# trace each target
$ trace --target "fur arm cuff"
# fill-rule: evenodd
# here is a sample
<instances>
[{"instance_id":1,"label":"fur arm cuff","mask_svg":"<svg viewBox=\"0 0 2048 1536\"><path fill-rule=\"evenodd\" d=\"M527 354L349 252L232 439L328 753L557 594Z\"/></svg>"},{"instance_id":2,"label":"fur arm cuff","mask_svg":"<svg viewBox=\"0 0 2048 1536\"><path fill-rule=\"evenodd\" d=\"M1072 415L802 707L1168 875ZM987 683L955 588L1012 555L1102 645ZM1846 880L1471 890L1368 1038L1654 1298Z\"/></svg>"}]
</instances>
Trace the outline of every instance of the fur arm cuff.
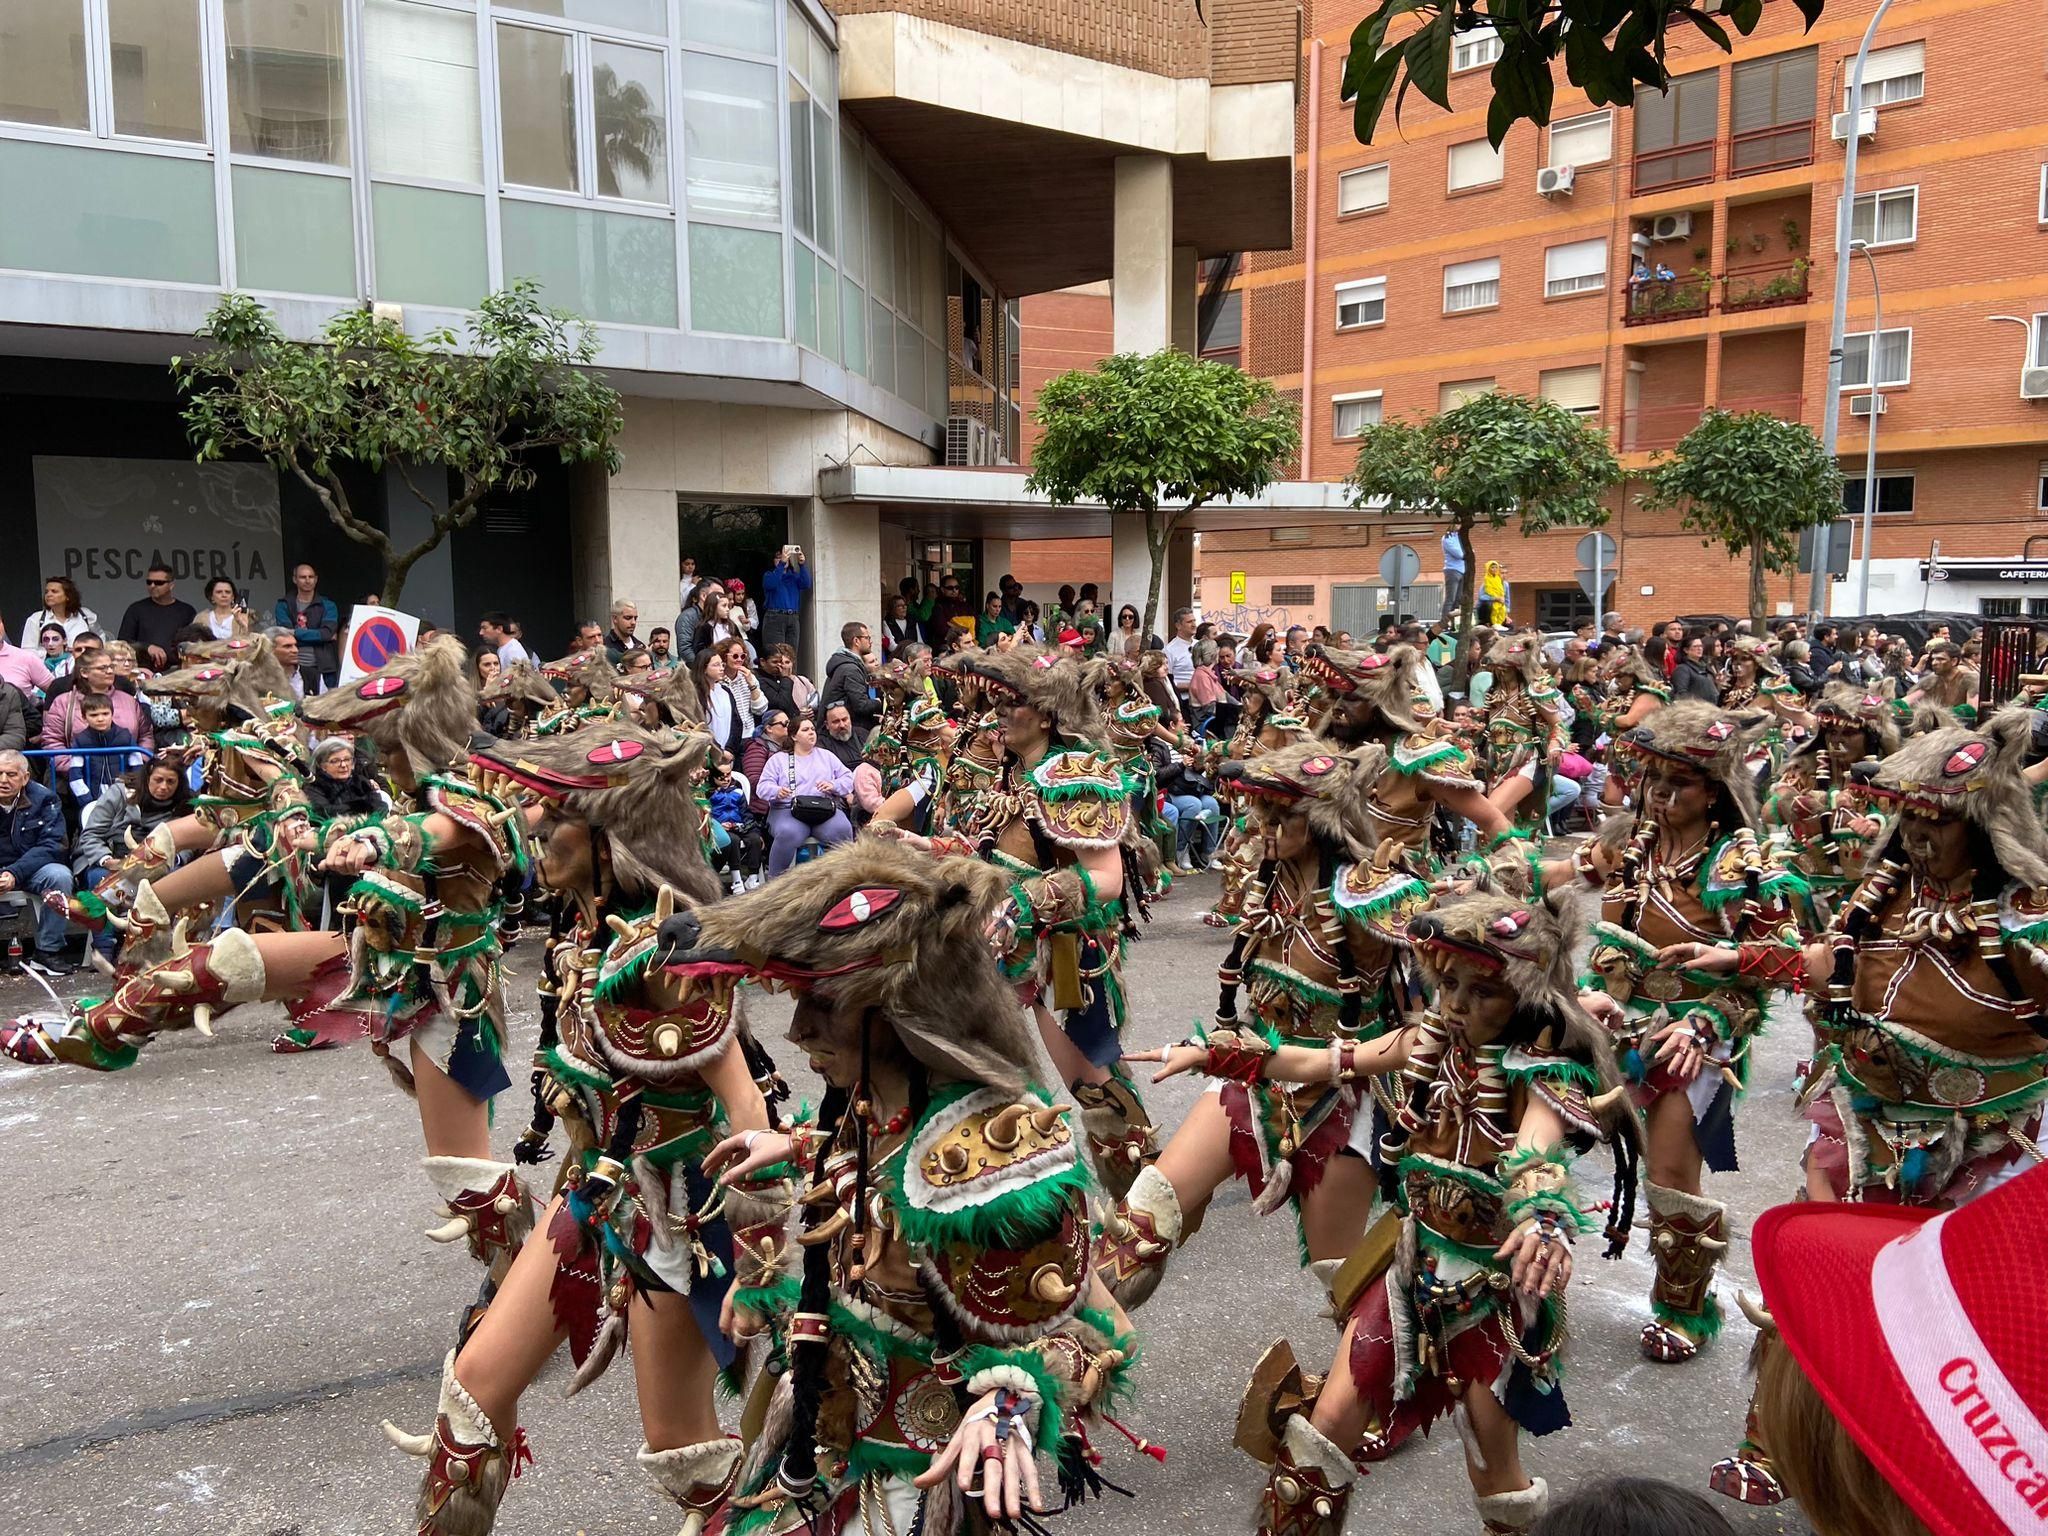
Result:
<instances>
[{"instance_id":1,"label":"fur arm cuff","mask_svg":"<svg viewBox=\"0 0 2048 1536\"><path fill-rule=\"evenodd\" d=\"M786 1179L764 1184L756 1183L745 1189L729 1188L724 1197L723 1216L733 1236L736 1286L742 1291L771 1291L795 1274L794 1249L788 1241L788 1220L794 1204L794 1185Z\"/></svg>"},{"instance_id":2,"label":"fur arm cuff","mask_svg":"<svg viewBox=\"0 0 2048 1536\"><path fill-rule=\"evenodd\" d=\"M1571 1154L1562 1146L1543 1147L1528 1146L1515 1149L1501 1158L1499 1168L1507 1187L1506 1214L1514 1224L1551 1217L1565 1236L1591 1229L1594 1225L1572 1197Z\"/></svg>"},{"instance_id":3,"label":"fur arm cuff","mask_svg":"<svg viewBox=\"0 0 2048 1536\"><path fill-rule=\"evenodd\" d=\"M433 841L424 828L425 815L407 816L392 814L364 822L338 823L330 826L323 841L325 850L351 838L375 849L379 867L402 873L416 873L430 861Z\"/></svg>"},{"instance_id":4,"label":"fur arm cuff","mask_svg":"<svg viewBox=\"0 0 2048 1536\"><path fill-rule=\"evenodd\" d=\"M1077 869L1065 868L1016 882L1009 891L1016 908L1020 939L1035 939L1039 934L1078 921L1088 905L1088 888Z\"/></svg>"}]
</instances>

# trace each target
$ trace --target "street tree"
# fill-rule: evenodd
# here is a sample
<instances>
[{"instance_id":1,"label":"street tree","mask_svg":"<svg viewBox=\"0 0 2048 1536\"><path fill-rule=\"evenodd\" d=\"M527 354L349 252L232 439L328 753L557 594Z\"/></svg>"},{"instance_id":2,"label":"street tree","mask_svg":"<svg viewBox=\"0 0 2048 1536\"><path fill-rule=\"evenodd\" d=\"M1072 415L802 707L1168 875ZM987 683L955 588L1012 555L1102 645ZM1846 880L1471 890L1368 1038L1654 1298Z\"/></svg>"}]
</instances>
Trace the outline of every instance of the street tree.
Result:
<instances>
[{"instance_id":1,"label":"street tree","mask_svg":"<svg viewBox=\"0 0 2048 1536\"><path fill-rule=\"evenodd\" d=\"M1515 519L1524 535L1565 526L1599 526L1609 519L1601 497L1621 480L1621 469L1603 433L1553 401L1491 391L1421 421L1397 420L1367 427L1361 435L1356 462L1348 478L1356 503L1384 500L1389 514L1447 518L1459 534L1467 572L1459 618L1459 633L1470 633L1478 569L1471 533L1480 524L1499 530Z\"/></svg>"},{"instance_id":2,"label":"street tree","mask_svg":"<svg viewBox=\"0 0 2048 1536\"><path fill-rule=\"evenodd\" d=\"M1097 369L1071 371L1048 382L1039 393L1034 418L1042 429L1026 488L1046 494L1059 507L1085 500L1100 501L1116 517L1143 516L1150 562L1150 579L1140 632L1154 634L1167 548L1195 510L1211 501L1259 494L1300 447L1299 412L1269 382L1226 364L1204 362L1169 348L1149 355L1130 353L1110 356Z\"/></svg>"},{"instance_id":3,"label":"street tree","mask_svg":"<svg viewBox=\"0 0 2048 1536\"><path fill-rule=\"evenodd\" d=\"M555 453L563 463L598 462L615 474L620 464L613 442L621 427L621 398L593 372L597 339L577 316L541 304L536 283L524 279L484 298L466 323L464 338L445 328L417 337L359 307L334 316L318 342L298 343L286 338L267 309L247 294L225 294L197 333L207 345L170 363L184 400L183 421L201 462L248 450L305 484L341 531L379 556L384 571L376 590L396 606L411 568L455 531L473 521L488 495L531 488L542 456ZM402 549L354 504L342 473L351 467L380 472L388 465L430 516L427 535ZM455 482L446 497L429 493L433 483L445 474Z\"/></svg>"},{"instance_id":4,"label":"street tree","mask_svg":"<svg viewBox=\"0 0 2048 1536\"><path fill-rule=\"evenodd\" d=\"M1630 106L1637 86L1667 90L1666 34L1673 23L1687 23L1726 52L1732 49L1731 31L1749 37L1763 17L1767 0L1725 0L1714 8L1681 0L1382 0L1352 33L1341 85L1341 98L1353 105L1355 137L1371 144L1390 96L1396 103L1396 119L1410 87L1447 111L1454 42L1458 36L1489 28L1500 38L1500 52L1491 69L1487 132L1496 148L1516 120L1549 123L1554 91L1553 63L1562 56L1568 81L1585 92L1594 106ZM1810 29L1822 13L1826 0L1789 0ZM1400 16L1413 16L1416 27L1389 40L1390 23ZM1781 11L1788 0L1770 0Z\"/></svg>"},{"instance_id":5,"label":"street tree","mask_svg":"<svg viewBox=\"0 0 2048 1536\"><path fill-rule=\"evenodd\" d=\"M1648 510L1679 508L1681 527L1701 535L1703 546L1723 545L1732 556L1750 556L1749 609L1754 630L1761 635L1766 615L1766 572L1786 572L1796 563L1800 533L1826 524L1843 514L1843 481L1838 467L1810 428L1760 411L1737 414L1711 408L1668 456L1661 457L1648 473L1649 488L1638 500Z\"/></svg>"}]
</instances>

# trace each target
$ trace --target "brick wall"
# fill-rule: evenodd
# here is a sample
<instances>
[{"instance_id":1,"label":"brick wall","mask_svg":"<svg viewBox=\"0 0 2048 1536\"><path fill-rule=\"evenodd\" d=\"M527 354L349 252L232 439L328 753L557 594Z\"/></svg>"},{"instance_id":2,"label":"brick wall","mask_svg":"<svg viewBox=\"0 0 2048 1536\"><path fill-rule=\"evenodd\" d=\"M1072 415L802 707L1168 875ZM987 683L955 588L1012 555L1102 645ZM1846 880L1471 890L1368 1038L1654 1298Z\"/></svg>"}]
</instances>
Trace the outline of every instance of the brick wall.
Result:
<instances>
[{"instance_id":1,"label":"brick wall","mask_svg":"<svg viewBox=\"0 0 2048 1536\"><path fill-rule=\"evenodd\" d=\"M1175 78L1199 78L1210 74L1210 30L1196 15L1190 0L1063 0L1055 5L1039 0L830 0L831 9L839 14L899 13L1065 53ZM1240 0L1234 43L1239 59L1258 56L1278 45L1262 33L1284 21L1274 0Z\"/></svg>"},{"instance_id":2,"label":"brick wall","mask_svg":"<svg viewBox=\"0 0 2048 1536\"><path fill-rule=\"evenodd\" d=\"M1113 351L1112 307L1107 283L1025 297L1020 302L1020 406L1023 422L1025 464L1041 433L1033 418L1038 390L1052 377L1071 370L1093 368Z\"/></svg>"},{"instance_id":3,"label":"brick wall","mask_svg":"<svg viewBox=\"0 0 2048 1536\"><path fill-rule=\"evenodd\" d=\"M1295 0L1210 0L1206 8L1211 22L1211 79L1215 84L1224 85L1298 80L1303 7Z\"/></svg>"}]
</instances>

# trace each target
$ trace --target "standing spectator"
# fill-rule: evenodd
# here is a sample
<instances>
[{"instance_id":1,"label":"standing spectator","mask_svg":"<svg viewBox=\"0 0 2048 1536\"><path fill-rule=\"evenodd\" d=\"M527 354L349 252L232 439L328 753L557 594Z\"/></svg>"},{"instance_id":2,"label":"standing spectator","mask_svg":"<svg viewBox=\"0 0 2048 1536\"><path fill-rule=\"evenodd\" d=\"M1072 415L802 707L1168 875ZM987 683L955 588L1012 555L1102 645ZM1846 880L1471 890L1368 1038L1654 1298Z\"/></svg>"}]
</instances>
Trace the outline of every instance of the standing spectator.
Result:
<instances>
[{"instance_id":1,"label":"standing spectator","mask_svg":"<svg viewBox=\"0 0 2048 1536\"><path fill-rule=\"evenodd\" d=\"M814 721L804 716L795 727L789 750L770 757L763 769L760 798L771 807L768 819L771 841L767 878L772 879L786 871L805 843L814 837L829 848L851 840L854 831L845 809L853 794L852 772L833 753L819 749Z\"/></svg>"},{"instance_id":2,"label":"standing spectator","mask_svg":"<svg viewBox=\"0 0 2048 1536\"><path fill-rule=\"evenodd\" d=\"M636 604L625 600L616 600L611 604L610 615L611 625L603 640L608 660L615 666L620 666L629 652L646 649L635 633L639 616Z\"/></svg>"},{"instance_id":3,"label":"standing spectator","mask_svg":"<svg viewBox=\"0 0 2048 1536\"><path fill-rule=\"evenodd\" d=\"M1683 658L1686 630L1682 622L1674 620L1664 626L1662 634L1666 644L1663 663L1666 679L1673 676L1677 666Z\"/></svg>"},{"instance_id":4,"label":"standing spectator","mask_svg":"<svg viewBox=\"0 0 2048 1536\"><path fill-rule=\"evenodd\" d=\"M821 702L827 709L834 702L846 702L852 720L863 726L872 726L881 714L881 707L868 676L873 642L868 625L850 620L841 630L842 648L828 660Z\"/></svg>"},{"instance_id":5,"label":"standing spectator","mask_svg":"<svg viewBox=\"0 0 2048 1536\"><path fill-rule=\"evenodd\" d=\"M694 556L684 555L679 561L679 607L689 607L695 589L698 585L697 562Z\"/></svg>"},{"instance_id":6,"label":"standing spectator","mask_svg":"<svg viewBox=\"0 0 2048 1536\"><path fill-rule=\"evenodd\" d=\"M881 635L882 655L885 661L894 659L903 647L917 642L922 632L910 613L908 601L903 594L899 593L889 597L886 603Z\"/></svg>"},{"instance_id":7,"label":"standing spectator","mask_svg":"<svg viewBox=\"0 0 2048 1536\"><path fill-rule=\"evenodd\" d=\"M47 690L54 675L45 663L41 650L12 645L6 639L4 625L0 625L0 679L22 691L26 695L30 689Z\"/></svg>"},{"instance_id":8,"label":"standing spectator","mask_svg":"<svg viewBox=\"0 0 2048 1536\"><path fill-rule=\"evenodd\" d=\"M735 578L721 590L715 616L710 630L712 646L722 651L729 642L737 638L750 656L754 653L747 614L751 606L746 598L744 585Z\"/></svg>"},{"instance_id":9,"label":"standing spectator","mask_svg":"<svg viewBox=\"0 0 2048 1536\"><path fill-rule=\"evenodd\" d=\"M1167 674L1174 693L1180 704L1182 717L1187 718L1191 712L1189 692L1195 666L1192 648L1197 618L1191 608L1180 608L1173 616L1173 635L1164 646Z\"/></svg>"},{"instance_id":10,"label":"standing spectator","mask_svg":"<svg viewBox=\"0 0 2048 1536\"><path fill-rule=\"evenodd\" d=\"M740 723L739 738L742 744L755 734L757 723L769 709L769 703L750 665L748 641L735 635L719 646L719 654L725 666L726 677L732 691Z\"/></svg>"},{"instance_id":11,"label":"standing spectator","mask_svg":"<svg viewBox=\"0 0 2048 1536\"><path fill-rule=\"evenodd\" d=\"M1706 657L1706 638L1703 632L1686 637L1682 645L1681 658L1673 667L1670 678L1673 699L1691 698L1718 705L1721 693L1721 687Z\"/></svg>"},{"instance_id":12,"label":"standing spectator","mask_svg":"<svg viewBox=\"0 0 2048 1536\"><path fill-rule=\"evenodd\" d=\"M66 857L66 828L58 794L33 780L27 759L17 751L0 751L0 891L29 893L37 902L36 964L49 975L67 975L75 968L64 960L63 951L68 916L62 898L68 898L75 888ZM61 899L56 904L41 900L51 894Z\"/></svg>"},{"instance_id":13,"label":"standing spectator","mask_svg":"<svg viewBox=\"0 0 2048 1536\"><path fill-rule=\"evenodd\" d=\"M135 599L121 618L121 636L154 672L164 672L178 651L178 632L200 615L198 609L176 594L169 565L153 565L143 579L151 595Z\"/></svg>"},{"instance_id":14,"label":"standing spectator","mask_svg":"<svg viewBox=\"0 0 2048 1536\"><path fill-rule=\"evenodd\" d=\"M962 622L972 620L974 607L957 574L948 572L942 575L936 589L928 587L921 610L917 610L919 618L924 622L927 641L937 647L947 629L969 627Z\"/></svg>"},{"instance_id":15,"label":"standing spectator","mask_svg":"<svg viewBox=\"0 0 2048 1536\"><path fill-rule=\"evenodd\" d=\"M1037 603L1025 599L1020 605L1017 621L1017 632L1021 638L1035 644L1045 644L1045 633L1040 623L1040 610Z\"/></svg>"},{"instance_id":16,"label":"standing spectator","mask_svg":"<svg viewBox=\"0 0 2048 1536\"><path fill-rule=\"evenodd\" d=\"M1488 560L1481 579L1478 622L1506 625L1511 599L1511 587L1499 562Z\"/></svg>"},{"instance_id":17,"label":"standing spectator","mask_svg":"<svg viewBox=\"0 0 2048 1536\"><path fill-rule=\"evenodd\" d=\"M728 621L748 639L750 654L754 654L760 627L760 614L742 579L733 576L725 584L728 595Z\"/></svg>"},{"instance_id":18,"label":"standing spectator","mask_svg":"<svg viewBox=\"0 0 2048 1536\"><path fill-rule=\"evenodd\" d=\"M744 741L740 726L740 712L736 693L727 678L724 661L715 649L707 649L700 652L692 664L691 670L704 713L704 725L717 747L728 756L736 757Z\"/></svg>"},{"instance_id":19,"label":"standing spectator","mask_svg":"<svg viewBox=\"0 0 2048 1536\"><path fill-rule=\"evenodd\" d=\"M762 577L761 640L763 648L777 644L788 644L794 649L800 645L800 611L803 597L812 589L812 577L804 551L799 545L787 544L779 550L772 565Z\"/></svg>"},{"instance_id":20,"label":"standing spectator","mask_svg":"<svg viewBox=\"0 0 2048 1536\"><path fill-rule=\"evenodd\" d=\"M71 657L68 649L66 633L62 624L52 621L44 624L40 633L40 656L53 678L68 672L71 664Z\"/></svg>"},{"instance_id":21,"label":"standing spectator","mask_svg":"<svg viewBox=\"0 0 2048 1536\"><path fill-rule=\"evenodd\" d=\"M995 645L999 636L1004 634L1015 635L1016 625L1006 613L1000 591L989 591L985 597L983 611L976 624L975 635L977 644L985 648Z\"/></svg>"},{"instance_id":22,"label":"standing spectator","mask_svg":"<svg viewBox=\"0 0 2048 1536\"><path fill-rule=\"evenodd\" d=\"M195 620L216 640L226 640L247 634L249 626L248 611L235 584L230 578L222 576L211 579L204 588L210 606Z\"/></svg>"},{"instance_id":23,"label":"standing spectator","mask_svg":"<svg viewBox=\"0 0 2048 1536\"><path fill-rule=\"evenodd\" d=\"M113 722L130 735L130 744L153 747L153 731L149 717L133 693L117 688L116 660L103 648L90 651L74 666L74 685L45 709L39 742L43 749L52 751L78 744L75 737L88 728L84 716L84 700L104 697L109 703Z\"/></svg>"},{"instance_id":24,"label":"standing spectator","mask_svg":"<svg viewBox=\"0 0 2048 1536\"><path fill-rule=\"evenodd\" d=\"M851 771L859 767L864 760L865 732L857 732L844 701L834 701L824 710L824 732L818 739L818 744L834 755Z\"/></svg>"},{"instance_id":25,"label":"standing spectator","mask_svg":"<svg viewBox=\"0 0 2048 1536\"><path fill-rule=\"evenodd\" d=\"M502 611L494 610L481 615L478 631L479 638L496 653L501 671L520 661L532 665L532 657L515 633L515 625L510 615Z\"/></svg>"},{"instance_id":26,"label":"standing spectator","mask_svg":"<svg viewBox=\"0 0 2048 1536\"><path fill-rule=\"evenodd\" d=\"M604 625L594 619L580 622L570 646L571 654L579 655L601 650L604 643Z\"/></svg>"},{"instance_id":27,"label":"standing spectator","mask_svg":"<svg viewBox=\"0 0 2048 1536\"><path fill-rule=\"evenodd\" d=\"M271 643L273 654L289 676L294 698L302 700L304 696L304 676L300 668L299 646L295 630L275 625L265 632ZM423 642L427 638L423 624L420 638Z\"/></svg>"},{"instance_id":28,"label":"standing spectator","mask_svg":"<svg viewBox=\"0 0 2048 1536\"><path fill-rule=\"evenodd\" d=\"M97 633L89 630L80 633L71 643L67 665L59 672L53 673L52 681L42 690L43 704L45 709L76 685L78 668L88 654L104 649L104 642ZM4 647L0 647L0 676L5 676L6 672Z\"/></svg>"},{"instance_id":29,"label":"standing spectator","mask_svg":"<svg viewBox=\"0 0 2048 1536\"><path fill-rule=\"evenodd\" d=\"M651 670L656 676L668 676L674 669L674 660L671 650L671 631L667 628L658 626L649 634L648 649L652 663Z\"/></svg>"},{"instance_id":30,"label":"standing spectator","mask_svg":"<svg viewBox=\"0 0 2048 1536\"><path fill-rule=\"evenodd\" d=\"M1441 542L1443 577L1443 591L1441 612L1447 619L1460 613L1467 570L1462 534L1454 527L1445 533Z\"/></svg>"},{"instance_id":31,"label":"standing spectator","mask_svg":"<svg viewBox=\"0 0 2048 1536\"><path fill-rule=\"evenodd\" d=\"M695 589L689 602L679 614L674 630L673 644L678 666L692 664L698 654L711 644L713 627L726 603L726 592L716 580L706 580Z\"/></svg>"},{"instance_id":32,"label":"standing spectator","mask_svg":"<svg viewBox=\"0 0 2048 1536\"><path fill-rule=\"evenodd\" d=\"M769 648L762 656L756 679L771 709L779 709L793 721L801 713L807 712L817 700L818 689L810 679L796 672L794 648L785 643Z\"/></svg>"},{"instance_id":33,"label":"standing spectator","mask_svg":"<svg viewBox=\"0 0 2048 1536\"><path fill-rule=\"evenodd\" d=\"M1116 633L1109 643L1111 653L1118 656L1135 657L1143 652L1143 637L1140 631L1140 614L1134 605L1124 604L1119 607L1116 617Z\"/></svg>"},{"instance_id":34,"label":"standing spectator","mask_svg":"<svg viewBox=\"0 0 2048 1536\"><path fill-rule=\"evenodd\" d=\"M68 576L46 576L43 588L45 606L27 618L22 627L21 640L22 647L36 647L44 626L55 622L62 628L66 643L83 630L99 628L97 615L83 605L75 582Z\"/></svg>"},{"instance_id":35,"label":"standing spectator","mask_svg":"<svg viewBox=\"0 0 2048 1536\"><path fill-rule=\"evenodd\" d=\"M309 563L301 562L292 571L293 592L279 599L272 614L275 626L292 629L298 642L303 696L315 695L334 686L338 682L340 617L336 603L317 593L317 572Z\"/></svg>"}]
</instances>

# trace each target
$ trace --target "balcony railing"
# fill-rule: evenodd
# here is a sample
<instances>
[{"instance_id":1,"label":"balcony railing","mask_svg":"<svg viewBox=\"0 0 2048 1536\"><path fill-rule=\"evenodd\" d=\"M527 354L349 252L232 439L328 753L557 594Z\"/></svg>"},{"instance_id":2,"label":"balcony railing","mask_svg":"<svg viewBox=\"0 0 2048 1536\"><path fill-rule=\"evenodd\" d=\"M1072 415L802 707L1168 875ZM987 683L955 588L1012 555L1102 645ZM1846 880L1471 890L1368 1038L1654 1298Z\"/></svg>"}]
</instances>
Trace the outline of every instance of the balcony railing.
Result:
<instances>
[{"instance_id":1,"label":"balcony railing","mask_svg":"<svg viewBox=\"0 0 2048 1536\"><path fill-rule=\"evenodd\" d=\"M1738 177L1791 168L1812 163L1814 156L1815 121L1810 119L1803 122L1788 123L1732 134L1729 139L1729 175Z\"/></svg>"},{"instance_id":2,"label":"balcony railing","mask_svg":"<svg viewBox=\"0 0 2048 1536\"><path fill-rule=\"evenodd\" d=\"M1624 324L1632 326L1703 316L1708 312L1713 292L1714 278L1704 272L1663 278L1654 277L1630 280L1625 287Z\"/></svg>"},{"instance_id":3,"label":"balcony railing","mask_svg":"<svg viewBox=\"0 0 2048 1536\"><path fill-rule=\"evenodd\" d=\"M1666 406L1654 406L1624 413L1618 446L1622 452L1672 448L1698 424L1707 405L1703 402L1687 402ZM1801 420L1804 403L1802 394L1726 397L1714 403L1721 409L1737 414L1762 411L1786 420Z\"/></svg>"},{"instance_id":4,"label":"balcony railing","mask_svg":"<svg viewBox=\"0 0 2048 1536\"><path fill-rule=\"evenodd\" d=\"M1638 195L1706 182L1714 178L1717 144L1715 138L1659 150L1635 152L1632 164L1632 193Z\"/></svg>"},{"instance_id":5,"label":"balcony railing","mask_svg":"<svg viewBox=\"0 0 2048 1536\"><path fill-rule=\"evenodd\" d=\"M1791 261L1733 269L1719 278L1718 308L1724 313L1736 313L1804 303L1810 298L1812 263L1802 257Z\"/></svg>"}]
</instances>

